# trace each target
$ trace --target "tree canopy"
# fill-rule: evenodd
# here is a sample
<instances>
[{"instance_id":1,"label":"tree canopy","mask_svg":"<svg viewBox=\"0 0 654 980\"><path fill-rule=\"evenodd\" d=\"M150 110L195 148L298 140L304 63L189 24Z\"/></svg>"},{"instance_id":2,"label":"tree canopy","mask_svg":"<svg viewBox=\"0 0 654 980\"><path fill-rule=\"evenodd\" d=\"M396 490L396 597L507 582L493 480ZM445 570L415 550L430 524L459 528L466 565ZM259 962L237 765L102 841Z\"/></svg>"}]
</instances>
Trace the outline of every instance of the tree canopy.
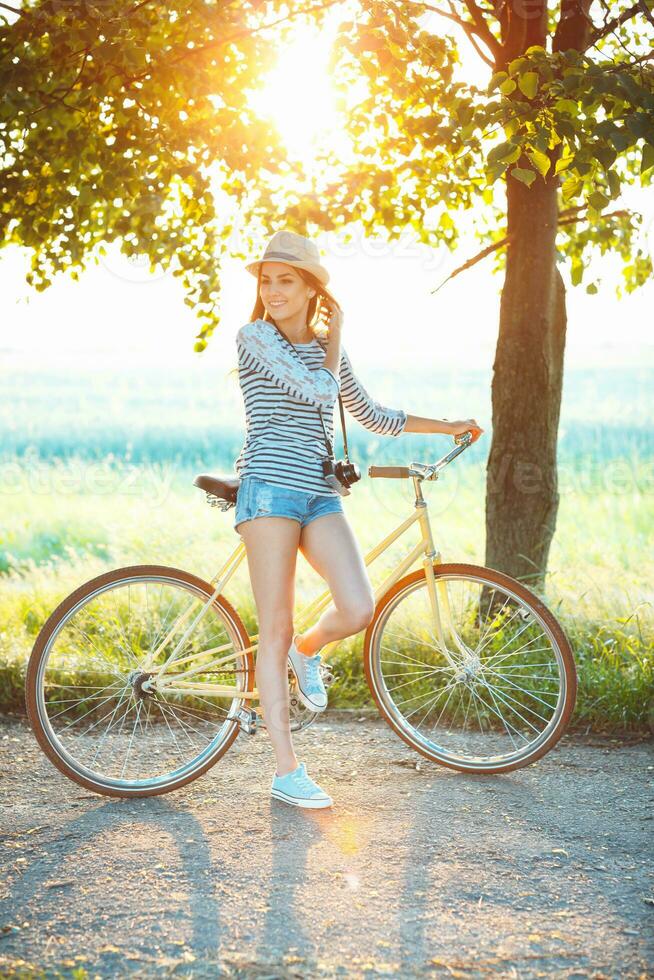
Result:
<instances>
[{"instance_id":1,"label":"tree canopy","mask_svg":"<svg viewBox=\"0 0 654 980\"><path fill-rule=\"evenodd\" d=\"M235 211L271 229L288 221L298 227L335 228L359 220L367 230L394 236L409 224L427 244L458 245L456 210L485 207L479 239L496 254L496 269L504 264L505 212L498 182L508 177L529 186L553 173L561 179L557 250L569 262L573 284L581 283L594 253L613 251L623 256L623 288L630 292L652 276L652 259L636 242L642 216L613 204L627 184L650 185L654 164L654 84L651 0L621 6L569 0L554 4L521 0L527 15L516 17L514 3L362 1L346 7L333 55L334 82L342 91L354 163L327 156L308 175L287 156L273 127L257 117L247 98L271 68L297 18L319 23L332 2L315 2L296 7L268 2L173 1L164 8L149 1L93 0L72 4L58 0L33 0L19 8L0 3L0 66L3 97L0 109L0 244L26 245L33 255L28 282L43 291L60 271L77 278L93 250L117 239L126 255L144 253L182 278L187 300L203 321L198 350L219 322L220 264ZM446 31L457 23L489 71L485 90L454 76L461 59L456 41ZM427 12L442 18L443 33L429 32L418 23ZM354 105L345 95L363 77L368 94ZM550 47L529 43L545 19ZM216 188L228 195L232 209L216 204ZM599 284L591 279L585 289L595 292Z\"/></svg>"},{"instance_id":2,"label":"tree canopy","mask_svg":"<svg viewBox=\"0 0 654 980\"><path fill-rule=\"evenodd\" d=\"M532 19L511 21L511 3L495 3L492 10L472 2L444 5L373 0L364 4L366 15L343 25L333 60L334 76L345 89L365 73L370 95L348 110L348 130L354 142L356 165L343 169L336 156L326 159L339 177L321 185L315 197L296 201L294 214L325 227L325 216L360 220L367 229L397 234L408 224L425 243L444 242L454 250L459 238L453 211L483 207L484 223L479 222L479 239L496 250L496 270L504 267L506 236L506 202L498 191L505 177L528 185L556 174L560 181L557 249L561 260L568 259L573 285L581 283L596 253L618 252L624 261L617 295L635 290L652 276L652 258L638 241L643 215L613 204L627 185L649 186L654 172L654 76L652 44L654 19L644 3L637 3L594 24L587 11L590 3L531 3ZM461 60L458 44L446 33L435 36L417 23L427 11L442 16L445 33L449 22L457 22L488 69L488 86L483 90L454 76ZM529 29L538 15L548 19L549 45L529 44ZM575 9L584 10L584 25L573 32ZM590 278L586 290L597 293L598 281Z\"/></svg>"},{"instance_id":3,"label":"tree canopy","mask_svg":"<svg viewBox=\"0 0 654 980\"><path fill-rule=\"evenodd\" d=\"M188 304L212 327L219 321L220 261L231 226L216 204L215 192L225 180L241 209L256 200L262 166L272 176L286 169L276 133L256 119L248 103L248 93L272 67L276 50L270 39L289 18L288 10L265 10L260 2L217 3L194 0L165 4L100 0L72 4L58 0L38 0L19 9L0 3L0 53L2 100L0 104L0 245L15 243L31 249L32 259L28 282L39 292L47 288L55 274L68 271L75 279L95 249L118 239L125 255L144 254L182 278Z\"/></svg>"}]
</instances>

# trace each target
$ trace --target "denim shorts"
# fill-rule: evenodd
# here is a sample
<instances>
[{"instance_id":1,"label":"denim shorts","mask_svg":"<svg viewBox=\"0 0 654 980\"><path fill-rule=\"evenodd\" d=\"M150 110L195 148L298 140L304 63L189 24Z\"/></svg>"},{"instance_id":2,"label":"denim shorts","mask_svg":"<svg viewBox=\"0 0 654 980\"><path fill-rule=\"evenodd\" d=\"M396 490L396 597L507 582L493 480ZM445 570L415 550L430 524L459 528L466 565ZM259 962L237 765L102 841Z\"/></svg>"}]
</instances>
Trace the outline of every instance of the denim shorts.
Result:
<instances>
[{"instance_id":1,"label":"denim shorts","mask_svg":"<svg viewBox=\"0 0 654 980\"><path fill-rule=\"evenodd\" d=\"M327 496L283 487L272 484L257 477L245 475L241 480L238 490L233 526L237 533L239 523L258 517L269 516L279 516L295 519L303 527L316 518L331 513L344 513L340 495Z\"/></svg>"}]
</instances>

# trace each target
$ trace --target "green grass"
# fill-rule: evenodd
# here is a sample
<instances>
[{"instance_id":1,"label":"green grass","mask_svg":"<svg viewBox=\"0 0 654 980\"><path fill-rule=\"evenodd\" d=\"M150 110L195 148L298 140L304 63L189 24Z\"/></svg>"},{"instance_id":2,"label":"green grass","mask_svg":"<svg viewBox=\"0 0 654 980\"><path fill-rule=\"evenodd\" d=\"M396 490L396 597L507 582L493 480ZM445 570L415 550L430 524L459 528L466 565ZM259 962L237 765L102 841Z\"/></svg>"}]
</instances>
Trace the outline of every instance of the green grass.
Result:
<instances>
[{"instance_id":1,"label":"green grass","mask_svg":"<svg viewBox=\"0 0 654 980\"><path fill-rule=\"evenodd\" d=\"M57 604L77 586L108 568L145 562L179 566L210 580L239 540L232 529L233 512L207 508L202 492L191 485L199 471L230 472L243 440L242 399L230 365L200 358L190 367L87 364L53 364L15 357L0 365L0 707L22 712L24 666L40 629ZM636 368L567 369L558 442L560 505L544 597L570 636L579 670L580 689L574 721L579 728L611 732L646 731L653 708L654 568L654 431L643 422L654 413L654 369L646 364ZM490 378L486 372L420 368L412 372L410 397L404 372L378 372L360 367L362 381L375 398L418 414L452 418L476 416L487 434L450 467L439 482L426 487L435 539L445 561L484 562L484 475L491 434ZM344 504L364 554L407 515L413 502L412 486L394 481L371 481L365 476ZM368 464L434 460L450 448L449 440L410 434L396 440L371 434L348 417L349 450L365 475ZM340 678L330 691L330 704L353 707L371 703L360 660L363 633L342 641L332 655ZM249 629L256 632L256 618L245 561L225 590ZM300 554L296 590L296 611L325 586ZM369 574L375 587L416 537L413 531L380 558ZM336 413L337 453L341 445Z\"/></svg>"},{"instance_id":2,"label":"green grass","mask_svg":"<svg viewBox=\"0 0 654 980\"><path fill-rule=\"evenodd\" d=\"M239 540L232 528L233 510L223 513L206 505L203 493L191 485L197 468L165 460L137 466L119 459L96 461L76 457L48 462L35 455L8 458L0 467L2 534L0 538L0 708L21 713L25 664L42 624L60 601L84 581L108 569L128 564L157 563L181 567L210 580ZM561 501L544 597L569 634L578 666L580 686L574 724L578 729L618 733L647 731L654 698L654 616L652 586L654 571L651 463L635 454L615 462L600 472L579 457L561 467ZM444 561L484 562L484 465L469 452L447 470L441 481L425 487L435 540ZM407 515L413 504L412 486L394 481L373 481L365 477L344 504L364 554ZM330 705L357 707L371 703L361 664L362 633L344 640L330 656L340 677L330 691ZM256 631L256 618L245 561L224 592L239 610L248 628ZM322 581L299 554L296 593L296 612L323 587ZM413 529L369 569L375 587L416 537ZM412 449L408 458L432 459L446 450L444 439L428 455ZM385 460L398 459L398 444L386 439L383 444ZM219 469L229 473L229 460Z\"/></svg>"}]
</instances>

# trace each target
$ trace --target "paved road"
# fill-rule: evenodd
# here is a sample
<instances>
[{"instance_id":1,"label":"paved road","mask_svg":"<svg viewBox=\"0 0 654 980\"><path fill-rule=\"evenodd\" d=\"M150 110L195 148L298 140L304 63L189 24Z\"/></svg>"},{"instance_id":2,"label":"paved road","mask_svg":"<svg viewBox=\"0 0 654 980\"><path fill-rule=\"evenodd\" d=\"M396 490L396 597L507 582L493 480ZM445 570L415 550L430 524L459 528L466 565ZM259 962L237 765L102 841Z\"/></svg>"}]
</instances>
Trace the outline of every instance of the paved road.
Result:
<instances>
[{"instance_id":1,"label":"paved road","mask_svg":"<svg viewBox=\"0 0 654 980\"><path fill-rule=\"evenodd\" d=\"M239 738L222 763L183 791L143 801L112 800L89 794L59 774L41 754L25 722L0 722L0 844L0 976L24 975L25 966L44 968L48 977L83 967L90 977L140 976L211 977L548 977L641 978L654 976L653 742L629 743L567 737L546 758L532 766L504 776L467 776L421 761L379 719L361 721L332 713L294 737L298 757L335 798L335 807L321 811L298 810L269 798L272 753L265 732Z\"/></svg>"}]
</instances>

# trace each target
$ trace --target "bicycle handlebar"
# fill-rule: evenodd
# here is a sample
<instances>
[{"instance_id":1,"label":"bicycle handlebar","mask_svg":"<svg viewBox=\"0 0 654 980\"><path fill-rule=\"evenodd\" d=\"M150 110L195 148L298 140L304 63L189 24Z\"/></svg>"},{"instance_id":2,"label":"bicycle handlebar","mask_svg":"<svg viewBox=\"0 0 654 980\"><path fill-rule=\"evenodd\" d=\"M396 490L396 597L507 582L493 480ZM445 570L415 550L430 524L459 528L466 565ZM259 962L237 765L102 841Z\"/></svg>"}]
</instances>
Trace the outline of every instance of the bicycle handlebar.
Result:
<instances>
[{"instance_id":1,"label":"bicycle handlebar","mask_svg":"<svg viewBox=\"0 0 654 980\"><path fill-rule=\"evenodd\" d=\"M415 476L428 480L438 479L438 473L466 449L471 444L472 436L471 432L466 432L454 438L456 446L434 464L426 464L418 462L413 462L408 466L378 466L372 465L368 467L368 475L372 478L389 478L404 479Z\"/></svg>"}]
</instances>

